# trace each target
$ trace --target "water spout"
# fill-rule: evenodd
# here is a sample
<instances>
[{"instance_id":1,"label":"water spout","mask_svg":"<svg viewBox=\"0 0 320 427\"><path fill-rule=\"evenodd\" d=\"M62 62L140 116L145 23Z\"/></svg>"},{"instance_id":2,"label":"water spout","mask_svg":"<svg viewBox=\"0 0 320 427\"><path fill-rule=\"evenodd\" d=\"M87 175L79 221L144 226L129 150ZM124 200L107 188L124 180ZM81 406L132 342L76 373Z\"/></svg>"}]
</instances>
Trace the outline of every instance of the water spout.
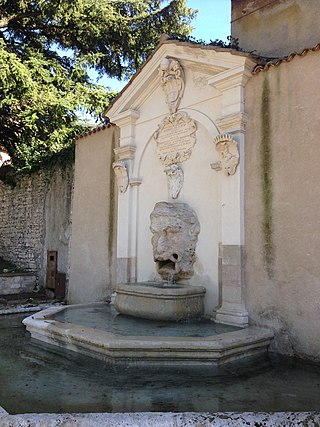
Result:
<instances>
[{"instance_id":1,"label":"water spout","mask_svg":"<svg viewBox=\"0 0 320 427\"><path fill-rule=\"evenodd\" d=\"M166 286L168 287L176 285L175 284L175 273L173 272L169 273L168 273Z\"/></svg>"}]
</instances>

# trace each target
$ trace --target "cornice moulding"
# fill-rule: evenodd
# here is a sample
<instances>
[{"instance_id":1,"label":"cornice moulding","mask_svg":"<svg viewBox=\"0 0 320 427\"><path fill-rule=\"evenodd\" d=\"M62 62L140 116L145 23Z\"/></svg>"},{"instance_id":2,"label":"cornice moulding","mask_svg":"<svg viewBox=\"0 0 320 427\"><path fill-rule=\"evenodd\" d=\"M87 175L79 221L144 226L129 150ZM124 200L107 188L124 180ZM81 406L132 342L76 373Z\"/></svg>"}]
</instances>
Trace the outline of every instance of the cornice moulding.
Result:
<instances>
[{"instance_id":1,"label":"cornice moulding","mask_svg":"<svg viewBox=\"0 0 320 427\"><path fill-rule=\"evenodd\" d=\"M251 68L250 68L244 64L243 65L227 70L216 75L208 79L208 85L212 86L221 92L231 88L241 86L245 86L247 82L251 76Z\"/></svg>"},{"instance_id":2,"label":"cornice moulding","mask_svg":"<svg viewBox=\"0 0 320 427\"><path fill-rule=\"evenodd\" d=\"M111 121L118 126L121 127L128 125L133 125L139 117L140 115L139 111L131 109L130 109L113 116L109 116Z\"/></svg>"}]
</instances>

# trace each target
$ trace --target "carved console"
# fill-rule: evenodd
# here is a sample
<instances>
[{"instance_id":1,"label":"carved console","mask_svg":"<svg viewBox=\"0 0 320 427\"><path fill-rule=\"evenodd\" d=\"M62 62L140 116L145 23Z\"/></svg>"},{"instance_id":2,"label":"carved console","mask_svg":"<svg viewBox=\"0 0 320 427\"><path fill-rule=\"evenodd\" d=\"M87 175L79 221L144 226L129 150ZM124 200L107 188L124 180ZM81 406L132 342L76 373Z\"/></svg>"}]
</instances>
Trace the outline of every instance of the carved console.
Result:
<instances>
[{"instance_id":1,"label":"carved console","mask_svg":"<svg viewBox=\"0 0 320 427\"><path fill-rule=\"evenodd\" d=\"M124 161L118 161L113 163L113 167L117 180L117 182L118 188L121 193L125 193L127 189L129 181L128 174L128 172L125 164Z\"/></svg>"}]
</instances>

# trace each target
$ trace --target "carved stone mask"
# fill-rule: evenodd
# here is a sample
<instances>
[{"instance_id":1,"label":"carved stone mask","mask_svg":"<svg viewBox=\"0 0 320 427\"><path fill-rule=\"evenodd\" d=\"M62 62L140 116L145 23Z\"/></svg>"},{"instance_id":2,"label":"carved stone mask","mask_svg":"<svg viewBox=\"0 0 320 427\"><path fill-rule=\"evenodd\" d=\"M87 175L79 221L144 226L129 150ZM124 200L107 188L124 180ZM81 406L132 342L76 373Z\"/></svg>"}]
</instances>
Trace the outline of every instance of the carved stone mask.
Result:
<instances>
[{"instance_id":1,"label":"carved stone mask","mask_svg":"<svg viewBox=\"0 0 320 427\"><path fill-rule=\"evenodd\" d=\"M153 248L153 256L157 266L157 270L164 280L176 280L190 278L193 274L193 266L195 259L195 250L200 230L200 224L194 211L186 203L178 203L158 202L155 206L150 216L151 220L151 224L150 229L153 235L151 240Z\"/></svg>"}]
</instances>

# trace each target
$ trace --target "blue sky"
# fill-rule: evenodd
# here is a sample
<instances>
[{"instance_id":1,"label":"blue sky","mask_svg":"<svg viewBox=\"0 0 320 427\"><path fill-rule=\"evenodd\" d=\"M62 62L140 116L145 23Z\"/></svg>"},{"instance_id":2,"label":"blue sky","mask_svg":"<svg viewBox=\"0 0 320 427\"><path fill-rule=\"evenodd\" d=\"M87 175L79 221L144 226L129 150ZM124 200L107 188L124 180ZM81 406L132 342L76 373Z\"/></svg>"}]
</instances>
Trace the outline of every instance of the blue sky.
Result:
<instances>
[{"instance_id":1,"label":"blue sky","mask_svg":"<svg viewBox=\"0 0 320 427\"><path fill-rule=\"evenodd\" d=\"M196 39L201 39L207 42L211 40L220 39L227 42L227 36L230 35L230 28L231 0L188 0L187 2L189 7L199 10L198 16L193 25L195 28L192 34Z\"/></svg>"},{"instance_id":2,"label":"blue sky","mask_svg":"<svg viewBox=\"0 0 320 427\"><path fill-rule=\"evenodd\" d=\"M198 9L199 11L197 18L192 25L194 28L192 35L197 39L201 39L208 43L210 40L220 39L227 42L227 36L230 35L230 26L231 0L187 0L188 6L194 9ZM116 79L102 78L98 82L117 90L121 90L126 83L127 82L120 82Z\"/></svg>"}]
</instances>

